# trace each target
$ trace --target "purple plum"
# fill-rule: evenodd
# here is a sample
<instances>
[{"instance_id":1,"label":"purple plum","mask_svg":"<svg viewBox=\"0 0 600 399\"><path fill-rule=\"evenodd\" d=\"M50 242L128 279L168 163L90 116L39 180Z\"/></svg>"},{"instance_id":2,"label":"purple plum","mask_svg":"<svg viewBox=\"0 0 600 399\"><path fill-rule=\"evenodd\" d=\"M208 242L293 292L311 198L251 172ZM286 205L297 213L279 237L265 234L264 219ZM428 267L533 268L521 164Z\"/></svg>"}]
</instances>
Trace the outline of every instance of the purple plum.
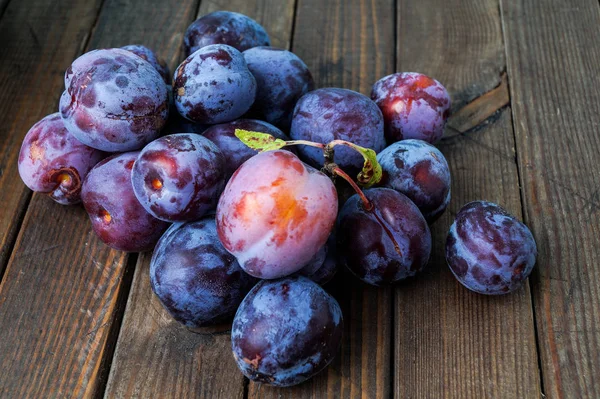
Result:
<instances>
[{"instance_id":1,"label":"purple plum","mask_svg":"<svg viewBox=\"0 0 600 399\"><path fill-rule=\"evenodd\" d=\"M18 160L18 169L22 180L33 191L47 194L55 201L65 206L81 202L81 189L84 178L93 167L107 155L103 152L83 144L70 134L65 127L59 113L55 113L45 117L34 125L27 133L22 144Z\"/></svg>"},{"instance_id":2,"label":"purple plum","mask_svg":"<svg viewBox=\"0 0 600 399\"><path fill-rule=\"evenodd\" d=\"M408 197L394 190L386 188L374 188L363 191L373 206L369 211L356 194L348 199L339 214L337 229L337 252L340 263L349 268L355 275L368 284L378 286L396 282L413 276L425 267L430 257L432 243L430 230L420 211Z\"/></svg>"},{"instance_id":3,"label":"purple plum","mask_svg":"<svg viewBox=\"0 0 600 399\"><path fill-rule=\"evenodd\" d=\"M306 64L292 52L282 49L270 47L256 47L245 50L243 54L250 70L256 79L257 85L257 93L255 102L250 113L286 131L290 129L294 108L298 100L306 93L314 89L314 80Z\"/></svg>"},{"instance_id":4,"label":"purple plum","mask_svg":"<svg viewBox=\"0 0 600 399\"><path fill-rule=\"evenodd\" d=\"M151 250L164 232L168 228L169 224L155 218L145 211L134 195L131 179L132 168L140 152L130 152L114 155L105 159L96 165L88 174L83 184L81 195L82 201L91 221L93 230L105 244L115 249L130 252L139 252Z\"/></svg>"},{"instance_id":5,"label":"purple plum","mask_svg":"<svg viewBox=\"0 0 600 399\"><path fill-rule=\"evenodd\" d=\"M379 80L373 87L371 97L381 109L385 122L385 137L388 143L391 143L405 139L417 139L426 141L430 143L435 143L443 136L445 123L449 115L450 99L448 92L440 82L420 73L395 73Z\"/></svg>"},{"instance_id":6,"label":"purple plum","mask_svg":"<svg viewBox=\"0 0 600 399\"><path fill-rule=\"evenodd\" d=\"M80 141L88 146L109 152L120 152L138 149L157 137L166 122L168 114L168 102L167 87L160 75L150 64L129 51L121 49L107 49L88 52L75 60L65 74L66 89L60 99L60 111L66 128Z\"/></svg>"},{"instance_id":7,"label":"purple plum","mask_svg":"<svg viewBox=\"0 0 600 399\"><path fill-rule=\"evenodd\" d=\"M233 354L238 366L244 375L254 381L282 387L295 385L304 382L326 367L334 358L340 346L343 328L342 312L337 301L326 292L317 284L303 276L296 276L273 281L260 281L247 295L242 302L234 318L231 335Z\"/></svg>"},{"instance_id":8,"label":"purple plum","mask_svg":"<svg viewBox=\"0 0 600 399\"><path fill-rule=\"evenodd\" d=\"M163 59L157 57L153 51L147 47L142 45L128 45L126 46L120 47L133 53L147 61L157 70L167 85L168 85L171 78L171 74L168 67Z\"/></svg>"},{"instance_id":9,"label":"purple plum","mask_svg":"<svg viewBox=\"0 0 600 399\"><path fill-rule=\"evenodd\" d=\"M269 36L263 27L254 20L242 14L228 11L217 11L208 14L198 19L191 24L185 32L184 43L185 55L188 56L203 47L214 44L225 44L233 47L240 51L244 51L252 47L259 46L270 46L270 41Z\"/></svg>"},{"instance_id":10,"label":"purple plum","mask_svg":"<svg viewBox=\"0 0 600 399\"><path fill-rule=\"evenodd\" d=\"M256 80L249 70L242 54L233 47L225 45L211 45L202 48L191 55L177 68L174 78L173 91L175 104L179 113L187 119L202 124L214 124L228 122L238 118L248 111L254 102L256 93Z\"/></svg>"},{"instance_id":11,"label":"purple plum","mask_svg":"<svg viewBox=\"0 0 600 399\"><path fill-rule=\"evenodd\" d=\"M290 139L277 128L269 123L257 120L247 119L239 119L235 121L223 124L215 125L207 129L202 135L215 143L222 152L225 158L226 180L228 180L241 164L259 152L248 147L239 139L235 135L235 130L240 129L270 134L275 137L286 141Z\"/></svg>"},{"instance_id":12,"label":"purple plum","mask_svg":"<svg viewBox=\"0 0 600 399\"><path fill-rule=\"evenodd\" d=\"M326 144L334 140L345 140L364 147L371 148L377 153L385 148L383 116L377 105L367 97L359 93L349 90L337 88L325 88L312 91L304 95L298 102L294 111L290 135L293 140L306 140ZM334 161L348 173L356 173L362 169L363 159L361 155L349 148L336 146ZM322 150L314 147L300 146L298 150L302 159L313 167L320 168L324 161Z\"/></svg>"},{"instance_id":13,"label":"purple plum","mask_svg":"<svg viewBox=\"0 0 600 399\"><path fill-rule=\"evenodd\" d=\"M179 322L190 328L198 328L227 322L231 320L244 297L257 281L241 269L234 256L228 253L219 241L214 216L207 216L198 221L174 224L164 234L156 246L150 265L150 279L152 289L168 312Z\"/></svg>"},{"instance_id":14,"label":"purple plum","mask_svg":"<svg viewBox=\"0 0 600 399\"><path fill-rule=\"evenodd\" d=\"M219 196L225 184L224 175L225 163L223 155L216 145L209 140L199 135L191 133L182 133L162 137L147 145L141 152L133 168L132 181L135 194L142 206L152 215L162 220L174 222L198 220L209 210L215 207Z\"/></svg>"},{"instance_id":15,"label":"purple plum","mask_svg":"<svg viewBox=\"0 0 600 399\"><path fill-rule=\"evenodd\" d=\"M442 153L435 147L422 140L409 139L391 144L376 156L383 170L383 177L380 184L386 187L392 188L408 197L417 205L428 222L432 223L444 212L450 201L451 191L451 177L448 164Z\"/></svg>"},{"instance_id":16,"label":"purple plum","mask_svg":"<svg viewBox=\"0 0 600 399\"><path fill-rule=\"evenodd\" d=\"M513 292L521 286L530 274L536 261L537 249L533 235L525 225L497 204L484 201L475 201L467 204L459 211L454 222L451 226L446 243L446 260L451 270L460 283L469 289L480 294L497 295Z\"/></svg>"}]
</instances>

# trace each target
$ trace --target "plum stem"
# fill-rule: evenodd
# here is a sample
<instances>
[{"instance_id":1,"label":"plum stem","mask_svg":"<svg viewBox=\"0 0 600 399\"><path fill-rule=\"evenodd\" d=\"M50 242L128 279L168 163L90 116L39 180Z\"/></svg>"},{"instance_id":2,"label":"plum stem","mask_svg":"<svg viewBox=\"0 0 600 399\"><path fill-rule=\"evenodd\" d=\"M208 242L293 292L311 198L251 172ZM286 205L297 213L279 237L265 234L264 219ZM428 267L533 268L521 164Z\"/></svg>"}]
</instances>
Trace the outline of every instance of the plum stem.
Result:
<instances>
[{"instance_id":1,"label":"plum stem","mask_svg":"<svg viewBox=\"0 0 600 399\"><path fill-rule=\"evenodd\" d=\"M326 145L319 143L310 141L302 140L289 140L288 142L287 140L285 146L298 145L305 145L315 147L324 150L326 149Z\"/></svg>"},{"instance_id":2,"label":"plum stem","mask_svg":"<svg viewBox=\"0 0 600 399\"><path fill-rule=\"evenodd\" d=\"M372 202L368 199L364 193L354 181L353 179L334 163L328 163L325 168L333 175L339 176L348 182L359 196L360 197L364 207L368 211L373 211L373 206Z\"/></svg>"}]
</instances>

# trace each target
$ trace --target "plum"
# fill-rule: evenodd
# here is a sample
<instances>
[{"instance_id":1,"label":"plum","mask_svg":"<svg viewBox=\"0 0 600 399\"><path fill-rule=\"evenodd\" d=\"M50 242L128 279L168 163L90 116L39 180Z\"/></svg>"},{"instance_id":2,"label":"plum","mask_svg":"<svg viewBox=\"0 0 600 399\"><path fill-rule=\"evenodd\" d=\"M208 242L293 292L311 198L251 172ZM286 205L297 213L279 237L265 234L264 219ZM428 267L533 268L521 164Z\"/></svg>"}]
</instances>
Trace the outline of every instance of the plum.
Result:
<instances>
[{"instance_id":1,"label":"plum","mask_svg":"<svg viewBox=\"0 0 600 399\"><path fill-rule=\"evenodd\" d=\"M245 273L232 255L227 252L218 239L214 215L205 217L198 221L173 224L164 234L156 246L150 265L150 280L152 289L168 312L179 322L190 328L198 328L227 322L232 319L240 303L257 280Z\"/></svg>"},{"instance_id":2,"label":"plum","mask_svg":"<svg viewBox=\"0 0 600 399\"><path fill-rule=\"evenodd\" d=\"M480 294L497 295L513 292L520 287L530 274L536 261L537 249L533 235L525 225L497 204L484 201L474 201L463 206L456 216L456 220L451 226L446 243L446 260L451 270L460 283L467 288Z\"/></svg>"},{"instance_id":3,"label":"plum","mask_svg":"<svg viewBox=\"0 0 600 399\"><path fill-rule=\"evenodd\" d=\"M105 159L96 165L88 174L84 181L81 195L82 201L91 221L93 230L105 244L115 249L130 252L139 252L151 250L164 232L170 225L153 217L141 206L134 194L131 179L132 168L140 152L130 152L114 155Z\"/></svg>"},{"instance_id":4,"label":"plum","mask_svg":"<svg viewBox=\"0 0 600 399\"><path fill-rule=\"evenodd\" d=\"M250 113L286 131L290 129L293 111L298 100L306 93L314 89L314 80L306 64L292 52L282 49L271 47L254 47L243 52L248 67L256 79L257 85L257 93L255 102Z\"/></svg>"},{"instance_id":5,"label":"plum","mask_svg":"<svg viewBox=\"0 0 600 399\"><path fill-rule=\"evenodd\" d=\"M202 48L191 55L181 63L175 72L173 90L175 105L181 115L194 122L204 124L214 124L228 122L238 118L248 111L254 102L256 93L256 80L249 70L242 54L233 47L225 45L211 45Z\"/></svg>"},{"instance_id":6,"label":"plum","mask_svg":"<svg viewBox=\"0 0 600 399\"><path fill-rule=\"evenodd\" d=\"M371 97L381 109L385 122L385 137L388 144L405 139L417 139L426 141L430 143L435 143L443 136L445 123L449 115L450 99L448 92L440 82L421 73L396 73L380 79L373 87Z\"/></svg>"},{"instance_id":7,"label":"plum","mask_svg":"<svg viewBox=\"0 0 600 399\"><path fill-rule=\"evenodd\" d=\"M383 170L382 186L392 188L410 198L419 208L428 223L432 223L444 212L450 201L451 191L451 177L448 164L442 153L435 147L422 140L408 139L399 142L393 143L377 155L377 159Z\"/></svg>"},{"instance_id":8,"label":"plum","mask_svg":"<svg viewBox=\"0 0 600 399\"><path fill-rule=\"evenodd\" d=\"M231 335L233 354L238 366L245 376L254 381L282 387L299 384L310 378L326 367L333 359L339 349L343 328L342 312L337 301L311 280L301 276L296 276L273 281L261 281L251 290L241 304L234 318Z\"/></svg>"},{"instance_id":9,"label":"plum","mask_svg":"<svg viewBox=\"0 0 600 399\"><path fill-rule=\"evenodd\" d=\"M66 128L81 142L91 147L109 152L121 152L139 149L157 137L168 119L168 98L167 87L164 81L152 65L129 51L121 49L92 50L74 61L65 74L66 89L60 98L60 112Z\"/></svg>"},{"instance_id":10,"label":"plum","mask_svg":"<svg viewBox=\"0 0 600 399\"><path fill-rule=\"evenodd\" d=\"M294 110L290 134L292 140L306 140L326 144L336 139L349 141L358 145L372 149L377 153L385 148L383 116L377 105L367 97L359 93L349 90L337 88L325 88L312 91L300 98ZM356 173L361 170L363 163L363 157L352 149L338 146L335 150L334 161L348 173ZM300 146L298 150L301 158L310 165L318 168L322 166L324 160L322 150L314 147Z\"/></svg>"},{"instance_id":11,"label":"plum","mask_svg":"<svg viewBox=\"0 0 600 399\"><path fill-rule=\"evenodd\" d=\"M145 46L137 44L120 47L129 51L147 61L157 70L167 85L168 85L171 78L171 74L168 67L163 59L159 58L152 50Z\"/></svg>"},{"instance_id":12,"label":"plum","mask_svg":"<svg viewBox=\"0 0 600 399\"><path fill-rule=\"evenodd\" d=\"M250 148L235 136L235 129L241 129L250 131L266 133L283 140L290 140L287 136L277 128L269 123L257 120L247 119L237 119L239 120L223 124L215 125L207 129L202 135L215 143L222 152L225 158L226 178L228 180L239 166L248 159L259 152Z\"/></svg>"},{"instance_id":13,"label":"plum","mask_svg":"<svg viewBox=\"0 0 600 399\"><path fill-rule=\"evenodd\" d=\"M195 21L187 28L184 38L184 45L185 55L188 56L203 47L214 44L225 44L233 47L241 51L257 46L270 46L270 41L269 36L263 27L254 20L245 15L239 13L227 11L216 11L203 16Z\"/></svg>"},{"instance_id":14,"label":"plum","mask_svg":"<svg viewBox=\"0 0 600 399\"><path fill-rule=\"evenodd\" d=\"M134 165L131 178L135 194L142 206L152 215L162 220L174 222L179 221L191 221L199 219L209 210L215 207L225 183L224 176L224 158L220 150L209 140L199 135L191 133L182 133L161 137L144 147Z\"/></svg>"},{"instance_id":15,"label":"plum","mask_svg":"<svg viewBox=\"0 0 600 399\"><path fill-rule=\"evenodd\" d=\"M108 154L84 145L67 131L59 113L55 113L45 117L32 126L26 135L21 147L18 160L18 171L23 182L33 191L46 194L59 204L68 205L79 203L82 183L88 172Z\"/></svg>"},{"instance_id":16,"label":"plum","mask_svg":"<svg viewBox=\"0 0 600 399\"><path fill-rule=\"evenodd\" d=\"M297 272L298 275L302 275L321 285L325 285L327 283L334 277L337 272L336 241L335 232L332 232L326 243L309 262L309 263Z\"/></svg>"},{"instance_id":17,"label":"plum","mask_svg":"<svg viewBox=\"0 0 600 399\"><path fill-rule=\"evenodd\" d=\"M235 256L243 269L248 273L259 278L272 279L292 274L306 265L325 243L334 225L337 212L337 195L334 186L329 178L322 173L303 163L293 154L287 151L278 150L259 153L242 164L229 181L219 201L217 208L217 227L220 238L225 248Z\"/></svg>"},{"instance_id":18,"label":"plum","mask_svg":"<svg viewBox=\"0 0 600 399\"><path fill-rule=\"evenodd\" d=\"M348 199L339 214L337 229L337 254L341 264L349 268L355 275L368 284L379 286L399 281L414 275L425 267L430 257L432 241L428 225L418 208L406 196L388 188L374 188L363 191L372 205L372 209L367 209L360 200L359 196L355 195Z\"/></svg>"}]
</instances>

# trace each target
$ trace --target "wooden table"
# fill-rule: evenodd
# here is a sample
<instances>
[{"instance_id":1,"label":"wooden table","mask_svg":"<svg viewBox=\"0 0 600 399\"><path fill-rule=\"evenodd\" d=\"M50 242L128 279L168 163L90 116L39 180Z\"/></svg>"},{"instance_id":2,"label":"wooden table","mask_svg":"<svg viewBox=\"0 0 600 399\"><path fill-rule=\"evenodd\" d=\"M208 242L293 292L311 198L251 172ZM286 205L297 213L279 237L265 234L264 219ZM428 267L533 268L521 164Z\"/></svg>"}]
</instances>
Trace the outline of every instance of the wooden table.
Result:
<instances>
[{"instance_id":1,"label":"wooden table","mask_svg":"<svg viewBox=\"0 0 600 399\"><path fill-rule=\"evenodd\" d=\"M151 6L143 0L0 0L0 353L0 397L11 398L107 397L202 398L347 398L438 398L442 397L503 398L600 398L600 105L600 6L598 0L201 0L160 0ZM417 278L390 288L372 289L342 274L334 290L343 308L346 325L342 348L333 365L314 379L293 389L275 389L248 382L237 369L231 356L229 334L192 334L174 322L151 292L148 275L149 254L127 254L109 249L94 236L82 207L62 207L43 195L33 194L19 180L16 160L23 136L38 119L57 110L66 67L80 54L91 49L142 43L156 50L174 70L181 58L180 46L185 29L197 16L219 9L239 10L265 25L275 46L290 48L307 63L320 87L344 87L368 94L374 81L394 71L420 71L438 79L451 91L453 107L445 138L438 144L452 166L453 196L448 212L432 227L434 249L430 266ZM445 236L460 206L477 198L498 202L527 223L538 242L539 258L528 285L510 296L488 297L470 293L454 279L443 258Z\"/></svg>"}]
</instances>

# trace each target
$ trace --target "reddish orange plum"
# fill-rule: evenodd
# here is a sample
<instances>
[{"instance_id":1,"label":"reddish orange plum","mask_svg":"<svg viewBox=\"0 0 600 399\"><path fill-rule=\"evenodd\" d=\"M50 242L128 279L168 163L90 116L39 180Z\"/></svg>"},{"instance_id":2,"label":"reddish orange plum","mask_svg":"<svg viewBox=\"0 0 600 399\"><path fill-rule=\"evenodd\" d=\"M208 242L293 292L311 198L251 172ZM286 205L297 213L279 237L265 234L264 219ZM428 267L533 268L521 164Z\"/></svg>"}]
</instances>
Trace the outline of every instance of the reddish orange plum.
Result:
<instances>
[{"instance_id":1,"label":"reddish orange plum","mask_svg":"<svg viewBox=\"0 0 600 399\"><path fill-rule=\"evenodd\" d=\"M258 278L271 279L282 277L293 273L304 267L326 242L335 222L338 208L336 190L330 179L322 173L300 161L293 153L279 150L261 153L251 158L239 167L228 183L219 201L217 208L217 227L220 238L225 248L236 257L242 268L248 273Z\"/></svg>"}]
</instances>

